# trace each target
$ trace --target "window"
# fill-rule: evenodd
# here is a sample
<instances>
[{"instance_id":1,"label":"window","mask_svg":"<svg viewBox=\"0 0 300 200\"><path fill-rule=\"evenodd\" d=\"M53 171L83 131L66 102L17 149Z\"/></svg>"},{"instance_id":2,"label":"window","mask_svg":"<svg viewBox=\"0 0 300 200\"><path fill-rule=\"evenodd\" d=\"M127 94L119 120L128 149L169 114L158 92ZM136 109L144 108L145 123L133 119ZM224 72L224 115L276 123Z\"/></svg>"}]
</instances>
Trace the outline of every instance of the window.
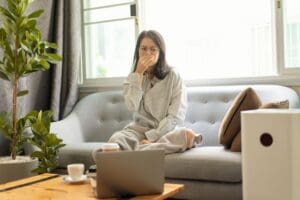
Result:
<instances>
[{"instance_id":1,"label":"window","mask_svg":"<svg viewBox=\"0 0 300 200\"><path fill-rule=\"evenodd\" d=\"M83 0L83 18L84 52L83 50L84 79L91 79L109 77L116 77L125 76L129 72L132 60L136 33L135 19L132 6L135 2L131 0Z\"/></svg>"},{"instance_id":2,"label":"window","mask_svg":"<svg viewBox=\"0 0 300 200\"><path fill-rule=\"evenodd\" d=\"M114 77L126 77L131 68L133 55L137 33L145 29L156 29L162 34L166 41L168 62L178 70L185 80L214 79L252 77L258 81L262 77L277 77L292 69L293 74L300 72L300 0L294 0L208 0L105 0L83 0L84 32L84 76L86 80ZM132 11L132 5L136 5L138 19Z\"/></svg>"},{"instance_id":3,"label":"window","mask_svg":"<svg viewBox=\"0 0 300 200\"><path fill-rule=\"evenodd\" d=\"M266 75L274 75L276 72L274 66L272 54L272 48L271 5L269 0L253 0L249 1L233 0L183 0L153 0L149 1L145 0L143 5L144 19L144 29L156 29L160 31L167 41L169 63L177 68L185 79L212 78L236 77ZM171 8L166 11L167 7Z\"/></svg>"},{"instance_id":4,"label":"window","mask_svg":"<svg viewBox=\"0 0 300 200\"><path fill-rule=\"evenodd\" d=\"M285 0L283 5L284 11L284 41L285 47L284 45L285 51L285 66L288 68L300 68L300 1L298 0Z\"/></svg>"}]
</instances>

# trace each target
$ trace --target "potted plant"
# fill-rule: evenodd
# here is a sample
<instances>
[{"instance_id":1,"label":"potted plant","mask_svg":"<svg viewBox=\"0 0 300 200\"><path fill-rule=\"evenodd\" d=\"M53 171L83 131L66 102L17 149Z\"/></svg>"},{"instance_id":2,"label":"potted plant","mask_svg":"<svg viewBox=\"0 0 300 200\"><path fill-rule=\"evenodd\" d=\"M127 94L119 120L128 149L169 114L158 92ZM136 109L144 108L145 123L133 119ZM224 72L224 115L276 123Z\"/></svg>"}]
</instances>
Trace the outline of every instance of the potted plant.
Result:
<instances>
[{"instance_id":1,"label":"potted plant","mask_svg":"<svg viewBox=\"0 0 300 200\"><path fill-rule=\"evenodd\" d=\"M51 120L53 113L50 111L41 112L43 111L32 111L26 115L25 119L29 122L31 129L32 136L29 138L28 142L35 147L31 155L32 158L36 158L40 161L38 167L33 170L33 172L41 173L50 172L58 167L58 161L57 159L58 155L58 150L62 147L66 145L62 143L62 139L59 139L54 133L50 133L50 126Z\"/></svg>"},{"instance_id":2,"label":"potted plant","mask_svg":"<svg viewBox=\"0 0 300 200\"><path fill-rule=\"evenodd\" d=\"M18 106L18 99L24 95L28 94L28 90L20 90L19 85L20 80L30 74L39 71L44 71L50 69L50 63L56 63L62 60L59 55L49 52L56 49L56 44L47 42L41 40L41 34L37 26L37 19L43 12L43 10L38 10L26 15L26 10L31 1L27 0L6 0L6 7L0 6L0 18L3 22L0 25L0 47L2 56L0 51L0 78L10 82L12 89L12 112L4 112L0 114L0 130L10 141L10 146L11 158L0 158L0 183L6 173L9 179L16 179L22 177L27 176L33 168L36 168L36 172L44 172L45 170L37 169L37 161L31 158L18 156L21 152L24 143L29 142L41 149L40 153L34 152L31 157L38 158L40 162L39 167L48 171L54 167L48 164L53 161L52 156L56 156L58 149L63 145L61 140L56 137L56 135L49 132L51 112L40 112L34 111L24 116L20 116ZM27 128L31 128L33 134L29 137L25 135ZM26 175L14 176L23 169ZM15 163L31 163L21 167L16 165ZM5 171L7 167L13 169L12 173ZM48 166L41 166L42 162ZM47 157L49 152L50 151L51 157ZM7 162L13 162L13 164L7 164Z\"/></svg>"}]
</instances>

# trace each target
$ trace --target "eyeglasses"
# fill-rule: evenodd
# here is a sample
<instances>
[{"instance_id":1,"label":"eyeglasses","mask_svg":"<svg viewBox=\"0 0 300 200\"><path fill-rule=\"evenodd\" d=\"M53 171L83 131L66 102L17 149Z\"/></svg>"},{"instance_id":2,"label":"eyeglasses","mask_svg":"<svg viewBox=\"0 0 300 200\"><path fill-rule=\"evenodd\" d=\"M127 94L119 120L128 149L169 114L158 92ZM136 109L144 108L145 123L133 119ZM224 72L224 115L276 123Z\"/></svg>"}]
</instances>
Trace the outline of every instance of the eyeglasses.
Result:
<instances>
[{"instance_id":1,"label":"eyeglasses","mask_svg":"<svg viewBox=\"0 0 300 200\"><path fill-rule=\"evenodd\" d=\"M142 53L147 53L149 50L151 54L154 54L160 50L157 48L152 48L154 47L149 48L145 47L141 47L140 50Z\"/></svg>"}]
</instances>

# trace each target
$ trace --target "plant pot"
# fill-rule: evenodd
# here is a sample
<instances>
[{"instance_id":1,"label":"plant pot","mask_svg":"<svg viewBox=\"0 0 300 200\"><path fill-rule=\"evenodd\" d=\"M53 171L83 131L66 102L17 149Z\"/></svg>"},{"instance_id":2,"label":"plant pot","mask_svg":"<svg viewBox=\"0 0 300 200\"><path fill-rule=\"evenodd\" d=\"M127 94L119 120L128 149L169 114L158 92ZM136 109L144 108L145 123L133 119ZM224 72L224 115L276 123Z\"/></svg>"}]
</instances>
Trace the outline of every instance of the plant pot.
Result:
<instances>
[{"instance_id":1,"label":"plant pot","mask_svg":"<svg viewBox=\"0 0 300 200\"><path fill-rule=\"evenodd\" d=\"M17 160L12 160L11 158L7 156L8 157L0 157L0 175L1 173L0 180L0 184L19 179L25 178L30 176L37 175L36 173L35 173L30 172L38 166L38 160L36 159L32 159L28 156L17 156Z\"/></svg>"},{"instance_id":2,"label":"plant pot","mask_svg":"<svg viewBox=\"0 0 300 200\"><path fill-rule=\"evenodd\" d=\"M9 155L9 140L5 138L3 134L0 132L0 148L1 146L0 151L0 159L1 157L1 156L5 156Z\"/></svg>"}]
</instances>

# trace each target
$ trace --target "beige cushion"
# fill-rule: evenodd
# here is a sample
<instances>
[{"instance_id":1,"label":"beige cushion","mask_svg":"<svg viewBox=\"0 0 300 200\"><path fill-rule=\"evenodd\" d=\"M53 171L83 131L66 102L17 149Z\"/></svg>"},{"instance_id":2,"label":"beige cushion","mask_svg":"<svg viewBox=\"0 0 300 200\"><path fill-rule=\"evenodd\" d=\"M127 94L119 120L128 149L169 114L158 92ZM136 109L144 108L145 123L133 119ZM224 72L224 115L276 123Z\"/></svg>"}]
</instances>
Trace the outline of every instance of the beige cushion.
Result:
<instances>
[{"instance_id":1,"label":"beige cushion","mask_svg":"<svg viewBox=\"0 0 300 200\"><path fill-rule=\"evenodd\" d=\"M231 106L227 112L220 126L219 133L219 140L220 144L223 144L226 148L230 148L230 147L235 136L239 133L241 124L240 121L240 112L244 110L250 110L260 108L258 107L262 104L259 98L255 92L252 88L246 88L246 89L240 92L234 100Z\"/></svg>"},{"instance_id":2,"label":"beige cushion","mask_svg":"<svg viewBox=\"0 0 300 200\"><path fill-rule=\"evenodd\" d=\"M272 102L266 103L260 106L259 108L262 109L285 109L289 108L289 102L288 100L284 100L286 101ZM238 132L238 133L235 137L231 145L231 146L230 150L236 152L241 152L241 132Z\"/></svg>"}]
</instances>

